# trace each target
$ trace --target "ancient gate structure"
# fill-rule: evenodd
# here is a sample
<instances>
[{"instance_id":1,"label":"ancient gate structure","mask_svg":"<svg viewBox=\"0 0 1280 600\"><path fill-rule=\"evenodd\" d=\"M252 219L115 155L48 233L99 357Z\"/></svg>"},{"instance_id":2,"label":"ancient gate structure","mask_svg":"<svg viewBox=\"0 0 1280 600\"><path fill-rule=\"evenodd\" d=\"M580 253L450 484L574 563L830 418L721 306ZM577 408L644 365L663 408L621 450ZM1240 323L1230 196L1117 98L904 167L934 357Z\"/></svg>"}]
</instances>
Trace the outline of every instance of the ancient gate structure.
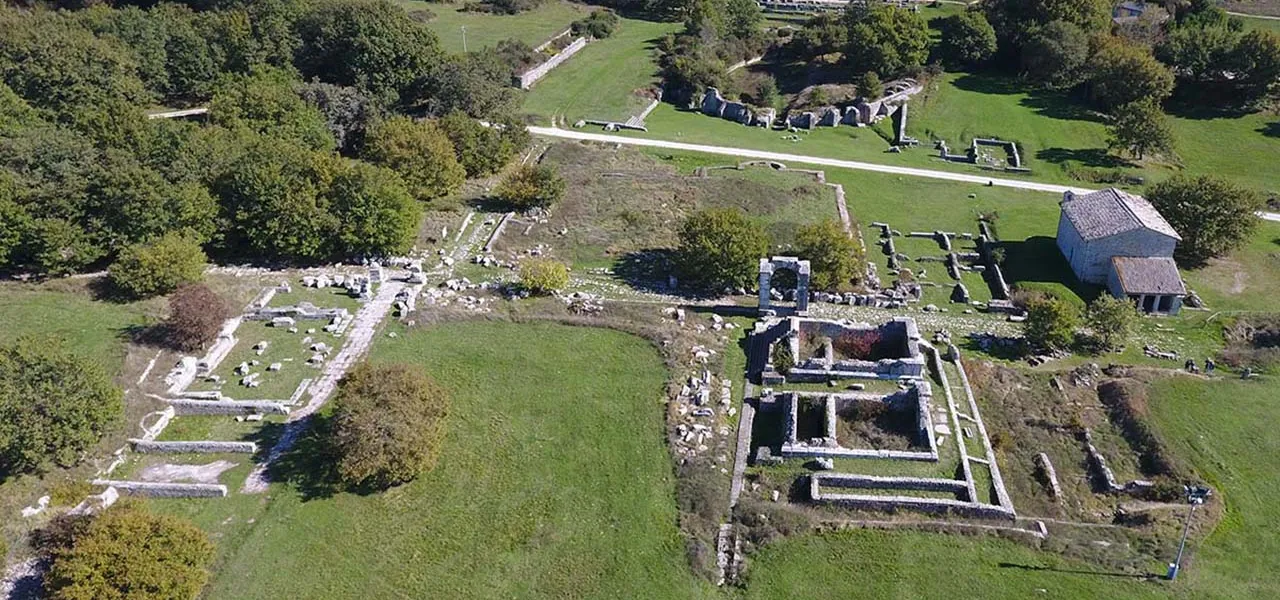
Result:
<instances>
[{"instance_id":1,"label":"ancient gate structure","mask_svg":"<svg viewBox=\"0 0 1280 600\"><path fill-rule=\"evenodd\" d=\"M776 270L783 269L791 270L796 274L795 307L796 315L806 315L809 298L809 282L811 269L809 260L801 260L796 257L783 257L775 256L770 259L764 258L760 259L759 270L759 310L763 312L771 309L771 281Z\"/></svg>"}]
</instances>

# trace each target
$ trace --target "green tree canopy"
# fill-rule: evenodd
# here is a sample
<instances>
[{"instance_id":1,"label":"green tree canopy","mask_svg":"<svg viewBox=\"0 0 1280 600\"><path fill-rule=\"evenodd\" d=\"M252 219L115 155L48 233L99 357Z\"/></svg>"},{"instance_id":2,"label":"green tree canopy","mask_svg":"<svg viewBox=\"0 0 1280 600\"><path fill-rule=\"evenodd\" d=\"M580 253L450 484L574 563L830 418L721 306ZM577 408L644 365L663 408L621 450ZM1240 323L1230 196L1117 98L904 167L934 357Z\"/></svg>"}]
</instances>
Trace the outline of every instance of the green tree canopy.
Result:
<instances>
[{"instance_id":1,"label":"green tree canopy","mask_svg":"<svg viewBox=\"0 0 1280 600\"><path fill-rule=\"evenodd\" d=\"M507 120L488 128L460 111L454 111L439 120L439 124L452 143L459 162L464 168L468 177L474 177L496 173L518 153L524 150L530 142L530 136L527 129L521 124L512 120Z\"/></svg>"},{"instance_id":2,"label":"green tree canopy","mask_svg":"<svg viewBox=\"0 0 1280 600\"><path fill-rule=\"evenodd\" d=\"M555 168L547 165L520 165L505 175L494 191L495 196L514 208L525 211L536 208L546 208L563 198L566 188L566 183Z\"/></svg>"},{"instance_id":3,"label":"green tree canopy","mask_svg":"<svg viewBox=\"0 0 1280 600\"><path fill-rule=\"evenodd\" d=\"M373 124L368 133L362 153L363 158L377 164L394 170L404 178L414 196L421 200L429 200L452 194L458 191L465 180L466 171L458 162L454 148L446 134L432 121L415 121L407 117L393 117Z\"/></svg>"},{"instance_id":4,"label":"green tree canopy","mask_svg":"<svg viewBox=\"0 0 1280 600\"><path fill-rule=\"evenodd\" d=\"M1112 4L1111 0L987 0L980 5L989 22L996 32L1002 51L1019 52L1039 29L1056 20L1069 23L1089 34L1109 32Z\"/></svg>"},{"instance_id":5,"label":"green tree canopy","mask_svg":"<svg viewBox=\"0 0 1280 600\"><path fill-rule=\"evenodd\" d=\"M149 243L126 246L111 267L109 273L113 285L122 292L131 297L142 298L169 293L177 289L180 285L201 280L207 257L196 241L177 232L170 232Z\"/></svg>"},{"instance_id":6,"label":"green tree canopy","mask_svg":"<svg viewBox=\"0 0 1280 600\"><path fill-rule=\"evenodd\" d=\"M445 390L419 368L401 364L374 366L365 363L354 367L341 381L334 403L331 432L338 476L345 486L361 489L384 489L411 481L434 467L444 442L446 419L449 409L449 397Z\"/></svg>"},{"instance_id":7,"label":"green tree canopy","mask_svg":"<svg viewBox=\"0 0 1280 600\"><path fill-rule=\"evenodd\" d=\"M1133 102L1146 99L1162 101L1170 95L1173 87L1173 76L1170 69L1155 59L1147 48L1122 42L1117 37L1104 42L1091 59L1088 79L1090 98L1103 109L1110 109Z\"/></svg>"},{"instance_id":8,"label":"green tree canopy","mask_svg":"<svg viewBox=\"0 0 1280 600\"><path fill-rule=\"evenodd\" d=\"M929 34L926 22L919 14L890 5L878 5L870 9L851 4L846 13L845 20L848 25L847 44L844 49L846 61L857 71L874 71L891 77L901 75L910 70L921 67L928 58Z\"/></svg>"},{"instance_id":9,"label":"green tree canopy","mask_svg":"<svg viewBox=\"0 0 1280 600\"><path fill-rule=\"evenodd\" d=\"M421 215L421 206L414 199L401 177L393 171L358 161L346 161L335 175L327 195L329 209L339 223L337 230L337 242L340 254L348 257L397 255L407 253L413 245Z\"/></svg>"},{"instance_id":10,"label":"green tree canopy","mask_svg":"<svg viewBox=\"0 0 1280 600\"><path fill-rule=\"evenodd\" d=\"M1254 213L1263 206L1262 198L1255 191L1234 184L1220 177L1205 175L1195 177L1179 175L1150 187L1146 197L1182 238L1175 249L1175 257L1184 265L1195 266L1213 257L1226 255L1244 243L1256 228L1258 220Z\"/></svg>"},{"instance_id":11,"label":"green tree canopy","mask_svg":"<svg viewBox=\"0 0 1280 600\"><path fill-rule=\"evenodd\" d=\"M1126 299L1120 299L1108 294L1102 294L1087 307L1086 322L1104 349L1116 349L1124 345L1128 340L1139 315L1135 303Z\"/></svg>"},{"instance_id":12,"label":"green tree canopy","mask_svg":"<svg viewBox=\"0 0 1280 600\"><path fill-rule=\"evenodd\" d=\"M1090 51L1089 34L1083 29L1076 25L1066 21L1053 21L1038 29L1024 42L1024 49L1021 55L1021 63L1023 71L1028 78L1051 88L1070 88L1081 82L1085 75L1085 67Z\"/></svg>"},{"instance_id":13,"label":"green tree canopy","mask_svg":"<svg viewBox=\"0 0 1280 600\"><path fill-rule=\"evenodd\" d=\"M123 396L99 364L71 353L59 341L26 337L0 347L0 475L39 472L53 465L68 467L77 464L108 430L118 426L123 416Z\"/></svg>"},{"instance_id":14,"label":"green tree canopy","mask_svg":"<svg viewBox=\"0 0 1280 600\"><path fill-rule=\"evenodd\" d=\"M412 20L401 7L386 0L319 0L312 5L298 21L297 28L300 45L297 50L295 64L304 77L357 88L380 100L385 105L408 104L415 98L414 86L422 79L430 75L443 58L436 36L422 24Z\"/></svg>"},{"instance_id":15,"label":"green tree canopy","mask_svg":"<svg viewBox=\"0 0 1280 600\"><path fill-rule=\"evenodd\" d=\"M569 272L565 264L553 259L545 258L533 258L521 261L519 273L521 286L536 294L546 294L564 289L569 284Z\"/></svg>"},{"instance_id":16,"label":"green tree canopy","mask_svg":"<svg viewBox=\"0 0 1280 600\"><path fill-rule=\"evenodd\" d=\"M1027 317L1024 323L1024 336L1029 347L1036 351L1055 351L1068 349L1074 341L1074 334L1079 321L1079 315L1072 305L1054 296L1035 297L1027 303Z\"/></svg>"},{"instance_id":17,"label":"green tree canopy","mask_svg":"<svg viewBox=\"0 0 1280 600\"><path fill-rule=\"evenodd\" d=\"M74 525L63 545L50 549L52 564L44 584L51 598L57 600L155 600L194 599L205 585L209 575L208 568L214 556L214 546L203 531L190 522L172 516L152 514L139 504L124 502Z\"/></svg>"},{"instance_id":18,"label":"green tree canopy","mask_svg":"<svg viewBox=\"0 0 1280 600\"><path fill-rule=\"evenodd\" d=\"M760 225L748 219L741 211L730 209L708 209L692 214L682 225L679 234L680 243L676 253L676 264L682 283L693 288L709 291L718 291L727 287L752 287L756 282L759 260L767 255L770 245L768 236Z\"/></svg>"},{"instance_id":19,"label":"green tree canopy","mask_svg":"<svg viewBox=\"0 0 1280 600\"><path fill-rule=\"evenodd\" d=\"M951 64L966 66L978 65L990 59L997 51L997 41L994 29L981 11L969 10L943 19L940 27L941 35L936 51L942 60Z\"/></svg>"},{"instance_id":20,"label":"green tree canopy","mask_svg":"<svg viewBox=\"0 0 1280 600\"><path fill-rule=\"evenodd\" d=\"M832 291L843 291L849 289L852 283L861 279L865 269L865 258L860 244L844 231L843 226L835 220L828 219L817 223L800 227L796 233L795 252L800 258L809 260L811 264L811 273L810 284L812 289Z\"/></svg>"},{"instance_id":21,"label":"green tree canopy","mask_svg":"<svg viewBox=\"0 0 1280 600\"><path fill-rule=\"evenodd\" d=\"M210 119L213 123L234 129L241 128L263 135L291 141L315 150L333 149L337 146L324 118L317 107L306 102L298 93L299 82L290 74L282 70L265 68L248 75L226 75L218 82L210 103Z\"/></svg>"},{"instance_id":22,"label":"green tree canopy","mask_svg":"<svg viewBox=\"0 0 1280 600\"><path fill-rule=\"evenodd\" d=\"M1109 135L1108 148L1125 150L1139 160L1151 153L1171 154L1173 150L1173 135L1166 116L1157 102L1152 99L1135 101L1119 107L1113 111L1112 120L1108 128Z\"/></svg>"}]
</instances>

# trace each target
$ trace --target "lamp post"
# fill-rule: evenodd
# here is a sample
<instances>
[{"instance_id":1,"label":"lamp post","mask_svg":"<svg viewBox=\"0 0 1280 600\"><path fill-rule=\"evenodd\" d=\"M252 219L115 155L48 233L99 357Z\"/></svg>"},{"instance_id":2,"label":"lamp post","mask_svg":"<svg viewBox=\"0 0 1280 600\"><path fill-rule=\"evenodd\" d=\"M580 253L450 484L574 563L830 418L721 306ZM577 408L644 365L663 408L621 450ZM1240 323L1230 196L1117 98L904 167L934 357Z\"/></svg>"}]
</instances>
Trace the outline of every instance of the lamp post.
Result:
<instances>
[{"instance_id":1,"label":"lamp post","mask_svg":"<svg viewBox=\"0 0 1280 600\"><path fill-rule=\"evenodd\" d=\"M464 49L464 53L468 52L467 51L466 34L465 36L466 30L466 26L460 26L462 38L462 42Z\"/></svg>"},{"instance_id":2,"label":"lamp post","mask_svg":"<svg viewBox=\"0 0 1280 600\"><path fill-rule=\"evenodd\" d=\"M1169 564L1167 579L1171 581L1175 580L1180 569L1180 565L1189 533L1189 528L1195 511L1211 494L1211 490L1202 486L1184 486L1187 496L1187 500L1190 506L1188 512L1178 551L1174 562Z\"/></svg>"}]
</instances>

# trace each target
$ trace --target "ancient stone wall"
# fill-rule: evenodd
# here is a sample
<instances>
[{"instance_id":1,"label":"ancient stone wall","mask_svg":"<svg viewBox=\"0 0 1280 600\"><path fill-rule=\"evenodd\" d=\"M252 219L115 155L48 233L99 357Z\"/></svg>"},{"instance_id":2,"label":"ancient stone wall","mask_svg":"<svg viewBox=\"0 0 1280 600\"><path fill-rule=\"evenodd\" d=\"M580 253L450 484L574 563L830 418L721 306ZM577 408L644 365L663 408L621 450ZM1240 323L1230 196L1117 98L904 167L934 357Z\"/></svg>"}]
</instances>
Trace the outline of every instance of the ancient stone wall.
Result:
<instances>
[{"instance_id":1,"label":"ancient stone wall","mask_svg":"<svg viewBox=\"0 0 1280 600\"><path fill-rule=\"evenodd\" d=\"M289 409L280 402L263 400L247 400L243 401L229 400L208 401L202 400L168 400L169 403L179 415L235 415L258 414L289 414Z\"/></svg>"},{"instance_id":2,"label":"ancient stone wall","mask_svg":"<svg viewBox=\"0 0 1280 600\"><path fill-rule=\"evenodd\" d=\"M133 438L130 442L136 452L143 453L247 453L252 454L257 452L257 444L252 442L215 441L211 440L197 441L152 441Z\"/></svg>"},{"instance_id":3,"label":"ancient stone wall","mask_svg":"<svg viewBox=\"0 0 1280 600\"><path fill-rule=\"evenodd\" d=\"M128 495L158 498L180 498L225 497L228 492L227 486L219 484L203 484L161 483L134 481L105 480L98 479L91 483L96 486L108 486L116 488L121 494Z\"/></svg>"},{"instance_id":4,"label":"ancient stone wall","mask_svg":"<svg viewBox=\"0 0 1280 600\"><path fill-rule=\"evenodd\" d=\"M517 86L521 89L528 89L551 70L558 66L578 52L587 44L588 39L580 36L559 52L541 64L516 77Z\"/></svg>"}]
</instances>

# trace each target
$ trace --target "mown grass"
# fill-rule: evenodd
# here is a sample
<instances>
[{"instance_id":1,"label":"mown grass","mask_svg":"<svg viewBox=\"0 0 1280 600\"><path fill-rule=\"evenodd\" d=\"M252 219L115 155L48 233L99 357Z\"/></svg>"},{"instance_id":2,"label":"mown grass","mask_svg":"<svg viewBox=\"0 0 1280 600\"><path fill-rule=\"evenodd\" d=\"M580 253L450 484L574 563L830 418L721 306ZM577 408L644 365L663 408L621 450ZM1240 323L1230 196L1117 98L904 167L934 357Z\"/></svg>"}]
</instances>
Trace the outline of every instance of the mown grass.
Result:
<instances>
[{"instance_id":1,"label":"mown grass","mask_svg":"<svg viewBox=\"0 0 1280 600\"><path fill-rule=\"evenodd\" d=\"M683 543L677 532L671 467L664 447L661 398L665 371L656 350L643 340L613 331L543 324L521 325L489 322L448 324L402 332L398 338L380 340L372 353L374 362L406 362L421 365L448 389L453 397L447 437L437 469L414 483L372 496L344 494L307 500L295 489L276 483L268 496L158 503L164 510L190 515L219 539L219 564L206 598L536 597L623 598L687 598L707 595L710 586L695 580L686 564Z\"/></svg>"},{"instance_id":2,"label":"mown grass","mask_svg":"<svg viewBox=\"0 0 1280 600\"><path fill-rule=\"evenodd\" d=\"M973 137L996 137L1017 142L1029 175L995 172L995 176L1077 184L1088 188L1109 185L1075 178L1075 172L1099 173L1116 171L1153 182L1180 172L1220 175L1261 191L1280 189L1280 178L1269 165L1280 151L1275 115L1175 111L1170 120L1179 160L1175 163L1131 163L1108 154L1104 121L1064 95L1033 90L1015 80L997 75L953 73L942 76L911 103L908 132L924 141L922 146L895 154L888 152L888 120L872 128L836 127L798 133L799 142L788 133L762 130L662 104L648 119L649 133L626 132L622 134L693 143L710 144L950 171L981 172L977 166L940 160L930 144L933 138L945 139L954 152L962 152Z\"/></svg>"},{"instance_id":3,"label":"mown grass","mask_svg":"<svg viewBox=\"0 0 1280 600\"><path fill-rule=\"evenodd\" d=\"M531 89L525 99L523 111L537 116L546 124L552 116L563 117L570 125L579 119L626 121L631 115L638 115L651 100L649 96L640 95L656 86L657 67L655 46L661 37L680 28L680 24L621 18L617 30L608 38L593 41L571 58L551 71Z\"/></svg>"},{"instance_id":4,"label":"mown grass","mask_svg":"<svg viewBox=\"0 0 1280 600\"><path fill-rule=\"evenodd\" d=\"M501 15L483 12L463 12L463 3L426 2L414 0L397 0L408 11L425 9L436 15L425 25L436 34L443 49L451 53L460 53L464 51L464 35L462 30L465 26L465 49L471 51L494 46L500 41L513 38L534 47L569 28L571 23L589 13L591 9L584 5L556 0L543 3L536 8L513 15Z\"/></svg>"},{"instance_id":5,"label":"mown grass","mask_svg":"<svg viewBox=\"0 0 1280 600\"><path fill-rule=\"evenodd\" d=\"M97 361L111 373L119 371L131 334L144 325L161 310L164 302L118 303L95 300L92 293L82 281L60 281L42 285L0 282L0 343L6 343L24 335L46 336L61 340L67 348L86 358Z\"/></svg>"}]
</instances>

